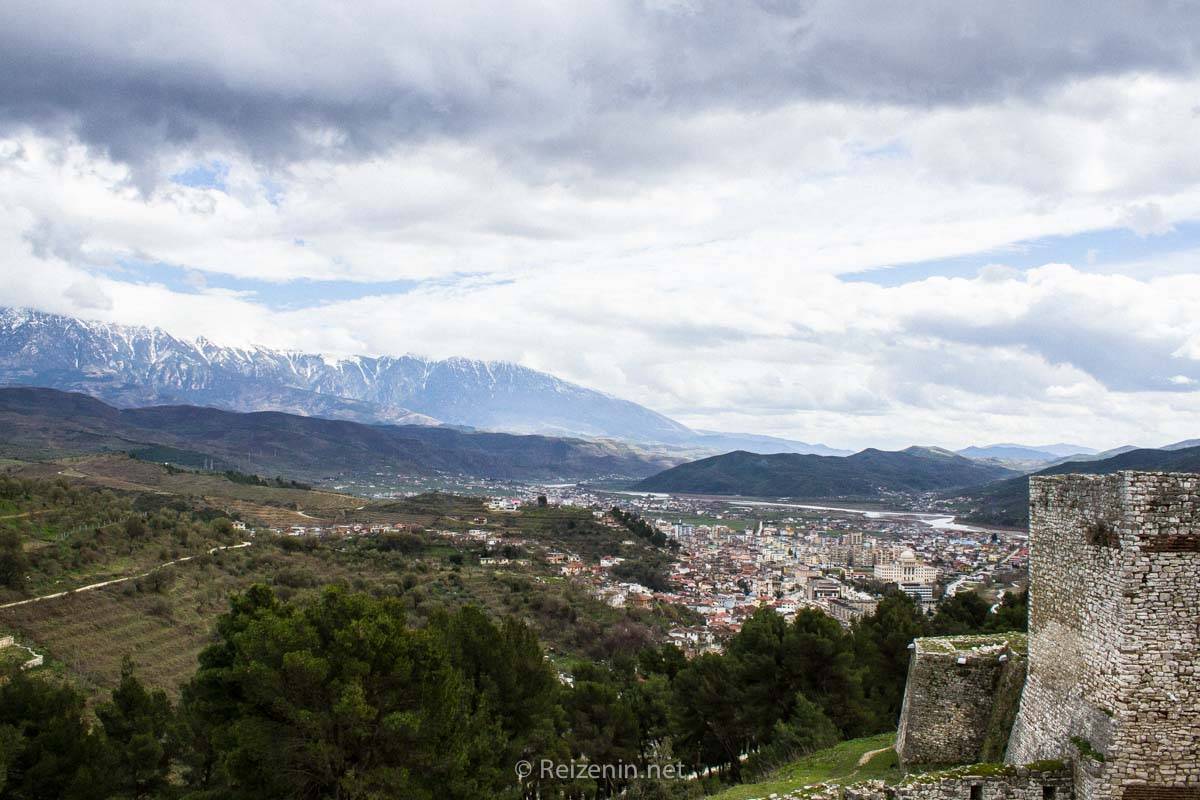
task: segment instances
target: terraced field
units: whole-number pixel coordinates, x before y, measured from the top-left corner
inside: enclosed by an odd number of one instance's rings
[[[531,565],[499,568],[478,565],[481,544],[424,533],[342,538],[276,537],[261,529],[245,548],[209,554],[209,547],[240,543],[239,533],[214,527],[221,517],[236,514],[250,522],[285,526],[323,522],[383,522],[436,531],[484,526],[526,544],[531,555],[541,548],[566,549],[590,559],[606,553],[641,557],[647,545],[621,543],[629,534],[597,525],[588,511],[548,508],[516,513],[491,513],[477,497],[430,495],[380,502],[329,492],[249,484],[208,473],[187,473],[117,455],[24,464],[12,472],[36,485],[34,495],[15,494],[0,511],[23,517],[0,523],[17,528],[31,565],[25,586],[0,589],[0,613],[0,634],[13,633],[46,657],[47,667],[67,674],[95,695],[116,685],[123,659],[131,655],[143,680],[173,693],[194,673],[198,653],[210,642],[217,618],[227,610],[230,595],[257,583],[270,584],[282,599],[308,597],[330,583],[401,598],[414,625],[424,624],[439,609],[475,603],[498,617],[514,615],[530,623],[557,659],[601,654],[662,639],[682,612],[676,608],[613,609],[557,574],[557,568],[534,559]],[[54,520],[33,522],[27,515],[53,508]],[[97,581],[142,576],[94,589],[78,590]],[[155,566],[185,555],[192,559],[161,570]],[[28,598],[66,592],[72,593],[27,603]]]
[[[44,654],[49,662],[57,664],[92,688],[110,688],[116,684],[124,656],[131,655],[138,667],[139,674],[151,683],[175,692],[180,682],[193,673],[198,653],[209,642],[214,620],[227,608],[228,593],[251,583],[253,578],[238,576],[238,567],[250,561],[248,555],[232,551],[217,559],[185,563],[171,568],[170,583],[162,592],[139,588],[135,581],[0,610],[0,628],[13,631]]]

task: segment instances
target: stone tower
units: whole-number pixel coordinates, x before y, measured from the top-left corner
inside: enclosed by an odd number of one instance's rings
[[[1078,800],[1200,800],[1200,475],[1122,472],[1114,474],[1035,477],[1030,480],[1030,599],[1028,676],[1005,760],[1014,765],[1050,759],[1071,759]]]

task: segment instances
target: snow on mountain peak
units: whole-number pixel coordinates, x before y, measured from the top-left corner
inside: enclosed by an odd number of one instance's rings
[[[193,340],[178,339],[162,329],[88,321],[26,309],[0,308],[0,383],[32,384],[86,392],[122,406],[165,402],[189,402],[240,410],[282,410],[372,422],[439,421],[487,429],[610,437],[644,441],[676,442],[695,436],[689,429],[648,409],[510,362],[492,362],[453,357],[438,361],[418,356],[345,357],[277,350],[257,345],[248,347],[221,346],[201,336]]]

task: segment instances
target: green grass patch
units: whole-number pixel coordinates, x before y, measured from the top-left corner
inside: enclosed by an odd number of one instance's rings
[[[1095,748],[1089,740],[1076,736],[1071,738],[1071,741],[1082,755],[1094,761],[1102,763],[1106,761],[1105,755]]]
[[[832,747],[812,753],[778,770],[765,781],[733,787],[715,796],[719,800],[747,800],[766,797],[773,793],[783,794],[817,783],[847,784],[865,780],[882,780],[893,783],[905,777],[905,770],[900,766],[895,751],[891,749],[895,740],[895,733],[889,733],[842,742]],[[881,750],[860,767],[859,762],[867,753]]]

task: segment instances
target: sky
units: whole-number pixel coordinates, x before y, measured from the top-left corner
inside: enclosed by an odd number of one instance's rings
[[[123,323],[160,326],[178,335],[344,355],[412,354],[514,361],[648,406],[694,427],[771,434],[847,447],[998,442],[1159,445],[1200,433],[1200,5],[1182,2],[851,2],[832,0],[360,3],[330,1],[94,4],[9,0],[0,7],[0,303]]]

